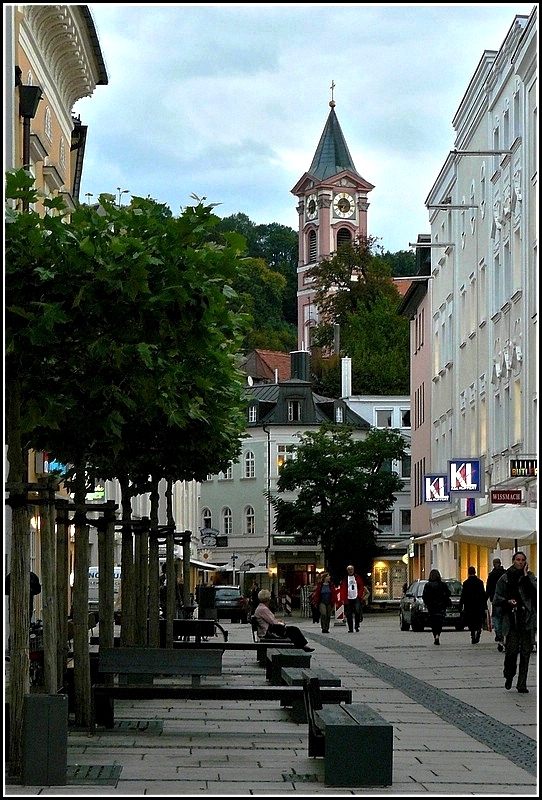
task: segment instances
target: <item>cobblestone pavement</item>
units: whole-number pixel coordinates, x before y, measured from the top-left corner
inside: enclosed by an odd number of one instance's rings
[[[150,701],[116,702],[116,728],[112,731],[97,729],[94,735],[70,727],[68,735],[68,770],[66,786],[22,786],[5,783],[5,795],[107,796],[132,795],[178,796],[203,794],[213,796],[342,795],[538,796],[537,765],[538,718],[537,707],[537,653],[532,654],[528,683],[529,695],[505,690],[502,674],[503,655],[498,652],[492,634],[484,632],[480,644],[471,645],[469,632],[444,629],[440,648],[433,647],[431,632],[400,632],[397,613],[366,613],[359,633],[349,634],[344,625],[332,625],[328,635],[308,618],[294,618],[315,648],[311,664],[334,672],[353,693],[353,701],[367,703],[393,725],[393,784],[387,787],[338,789],[324,785],[324,759],[307,757],[307,725],[294,723],[277,702]],[[264,670],[257,665],[254,652],[225,651],[222,677],[203,678],[203,684],[228,682],[234,685],[265,683]],[[250,626],[226,623],[230,641],[251,641]]]

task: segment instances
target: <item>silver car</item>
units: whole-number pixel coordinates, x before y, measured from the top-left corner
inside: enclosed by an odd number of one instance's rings
[[[429,626],[429,614],[422,597],[424,587],[428,580],[417,580],[410,584],[401,599],[400,603],[399,618],[401,631],[407,631],[411,628],[418,632]],[[450,603],[447,609],[443,625],[449,627],[453,627],[457,630],[463,630],[465,626],[460,609],[460,599],[462,588],[461,582],[455,579],[443,579],[450,589],[451,593]]]

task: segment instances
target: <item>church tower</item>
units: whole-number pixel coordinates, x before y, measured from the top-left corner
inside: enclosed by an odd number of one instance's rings
[[[299,233],[298,282],[297,301],[298,323],[298,346],[300,350],[311,348],[311,330],[318,322],[318,310],[314,304],[314,292],[307,274],[308,270],[322,260],[331,257],[340,245],[367,236],[367,226],[368,194],[374,187],[357,172],[336,115],[333,97],[334,82],[331,86],[332,98],[329,104],[331,109],[310,167],[290,191],[298,198]]]

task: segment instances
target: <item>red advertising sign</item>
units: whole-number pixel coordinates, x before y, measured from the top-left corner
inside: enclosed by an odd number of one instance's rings
[[[521,504],[522,494],[521,490],[491,490],[491,503]]]

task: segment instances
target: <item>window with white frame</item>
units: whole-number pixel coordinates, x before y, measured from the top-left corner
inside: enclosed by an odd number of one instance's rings
[[[254,453],[250,450],[245,453],[244,460],[244,478],[255,478],[255,460]]]
[[[282,466],[284,462],[295,459],[295,450],[292,445],[279,444],[277,447],[277,471]]]
[[[248,416],[248,422],[251,423],[255,423],[257,420],[257,406],[255,405],[251,405],[250,407],[249,405]]]
[[[411,428],[411,413],[410,409],[400,409],[401,423],[401,428]]]
[[[390,512],[379,512],[378,517],[378,527],[381,531],[382,535],[389,535],[393,533],[393,512],[389,511]]]
[[[398,471],[401,478],[405,479],[409,479],[411,476],[411,456],[405,455],[403,459],[399,463],[399,467]]]
[[[255,534],[255,514],[253,506],[247,506],[245,510],[245,534],[251,536]]]
[[[409,533],[411,530],[411,509],[401,509],[401,533]]]
[[[341,424],[344,422],[344,410],[342,406],[337,406],[336,408],[335,419],[336,423]]]
[[[210,509],[206,507],[202,509],[201,513],[202,527],[205,528],[212,528],[212,514]]]
[[[233,476],[233,471],[232,464],[231,461],[226,471],[222,471],[218,473],[218,479],[221,480],[232,480]]]
[[[287,416],[288,422],[297,422],[301,421],[301,401],[292,399],[287,401]]]
[[[231,536],[233,528],[233,520],[231,508],[225,507],[222,512],[222,529],[223,535]]]
[[[375,416],[376,414],[376,428],[392,428],[393,409],[376,409]]]

